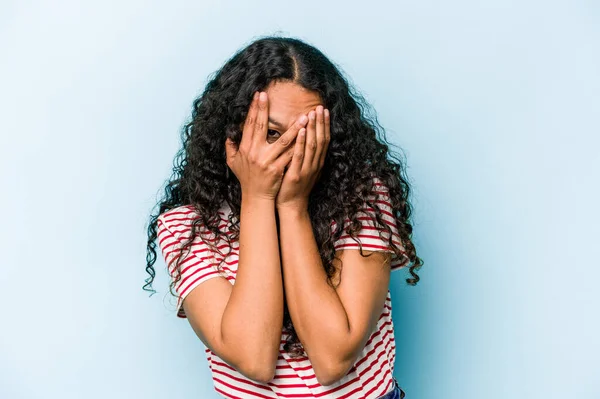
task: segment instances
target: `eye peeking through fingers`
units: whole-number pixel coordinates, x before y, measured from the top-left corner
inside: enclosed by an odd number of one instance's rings
[[[267,138],[268,142],[273,142],[277,140],[281,135],[278,131],[272,129],[268,129],[267,134]]]

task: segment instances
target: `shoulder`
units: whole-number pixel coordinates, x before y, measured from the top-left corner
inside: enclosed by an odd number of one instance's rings
[[[185,205],[169,209],[158,216],[157,223],[158,235],[161,236],[166,233],[177,237],[186,231],[191,229],[192,222],[199,216],[192,205]]]
[[[190,227],[194,221],[198,219],[200,216],[193,204],[183,205],[168,210],[160,214],[157,219],[165,228],[178,227]],[[223,221],[227,220],[230,210],[229,206],[223,203],[218,212],[219,218]]]
[[[193,205],[185,205],[172,208],[162,213],[158,216],[158,220],[163,224],[168,227],[174,224],[189,224],[199,216],[196,211]]]

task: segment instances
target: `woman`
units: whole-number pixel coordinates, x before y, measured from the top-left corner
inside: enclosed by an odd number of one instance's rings
[[[420,280],[415,272],[422,264],[411,240],[409,189],[400,160],[388,159],[388,144],[381,143],[378,134],[386,139],[377,124],[363,114],[364,100],[359,102],[339,70],[317,49],[295,38],[263,37],[237,52],[214,76],[194,104],[192,119],[183,130],[183,145],[157,214],[152,216],[149,228],[146,289],[154,281],[157,239],[171,277],[170,292],[178,297],[176,315],[187,320],[204,345],[216,391],[226,398],[401,398],[405,396],[393,376],[395,349],[389,286],[390,272],[411,265],[408,283],[414,285]]]

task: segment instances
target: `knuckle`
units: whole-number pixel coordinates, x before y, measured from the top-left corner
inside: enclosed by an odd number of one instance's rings
[[[270,174],[274,176],[276,175],[280,175],[281,173],[281,172],[278,167],[273,164],[269,164],[265,166],[265,170]]]
[[[309,147],[309,148],[313,150],[317,148],[317,142],[312,140],[307,143]]]

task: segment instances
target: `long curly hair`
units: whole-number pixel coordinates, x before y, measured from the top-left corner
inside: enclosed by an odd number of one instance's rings
[[[202,94],[194,100],[191,120],[181,128],[182,147],[175,156],[173,172],[164,189],[164,196],[158,204],[158,212],[151,215],[148,231],[146,272],[150,275],[142,289],[155,293],[151,286],[155,276],[157,225],[158,216],[173,208],[184,205],[192,205],[199,218],[193,221],[191,235],[183,245],[181,253],[188,251],[199,230],[211,232],[217,240],[202,239],[209,247],[222,254],[213,243],[222,238],[230,244],[239,237],[239,220],[241,204],[241,189],[239,181],[226,164],[225,139],[230,138],[239,145],[242,134],[241,128],[255,91],[263,91],[272,81],[292,82],[319,94],[325,108],[330,109],[330,141],[321,175],[309,197],[309,214],[325,271],[330,285],[335,272],[332,262],[335,256],[333,243],[345,232],[355,239],[361,227],[358,214],[366,205],[375,211],[376,224],[387,232],[389,245],[397,256],[405,259],[404,265],[411,263],[407,283],[414,286],[420,280],[416,272],[423,263],[412,242],[411,207],[409,200],[410,191],[403,160],[391,151],[383,130],[364,98],[353,89],[338,67],[315,47],[297,38],[268,36],[259,38],[235,53],[209,80]],[[389,198],[403,247],[399,247],[393,242],[391,228],[384,222],[380,211],[369,198],[373,188],[373,176],[377,176],[388,189]],[[305,354],[294,329],[286,303],[283,329],[288,333],[284,348],[293,357]],[[229,231],[219,230],[220,218],[218,212],[223,203],[227,203],[232,211],[229,216]],[[180,279],[180,254],[174,270],[175,275],[169,286],[170,294],[177,296],[172,289]],[[337,224],[332,232],[332,221]]]

